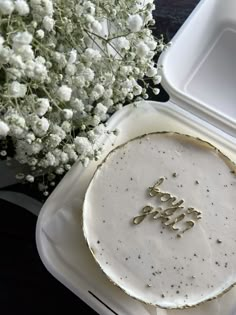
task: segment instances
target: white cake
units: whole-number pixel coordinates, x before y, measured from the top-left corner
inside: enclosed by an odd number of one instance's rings
[[[236,184],[235,165],[213,146],[198,139],[175,133],[154,133],[134,139],[112,151],[98,168],[86,192],[83,209],[83,230],[87,243],[95,259],[109,279],[131,296],[146,303],[166,308],[181,308],[193,306],[218,296],[228,290],[236,281]]]

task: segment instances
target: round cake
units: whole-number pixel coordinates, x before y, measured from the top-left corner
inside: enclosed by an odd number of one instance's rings
[[[110,152],[93,176],[86,193],[83,208],[83,231],[90,250],[98,264],[111,281],[131,296],[146,303],[164,308],[183,308],[193,306],[221,295],[234,285],[236,280],[236,185],[235,164],[212,145],[199,139],[176,133],[164,132],[149,134],[133,139]]]

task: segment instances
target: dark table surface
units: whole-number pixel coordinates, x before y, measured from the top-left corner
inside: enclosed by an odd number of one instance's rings
[[[35,241],[35,229],[37,217],[23,208],[8,202],[0,199],[1,218],[0,223],[0,246],[1,250],[0,267],[0,314],[5,315],[12,315],[63,314],[97,314],[49,274],[41,262],[37,252]],[[157,8],[154,12],[154,16],[157,22],[154,32],[157,35],[163,33],[167,42],[171,39],[200,0],[157,0]],[[22,191],[34,197],[37,196],[34,189],[25,188],[15,185],[14,190]],[[156,100],[165,101],[168,97],[163,90]]]

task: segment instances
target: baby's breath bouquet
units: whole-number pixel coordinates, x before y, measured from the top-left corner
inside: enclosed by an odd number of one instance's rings
[[[102,149],[99,143],[99,138],[107,133],[105,123],[110,115],[129,102],[142,98],[147,99],[148,82],[152,81],[154,85],[160,83],[159,67],[153,61],[154,54],[164,48],[162,39],[155,40],[150,29],[154,24],[152,13],[154,7],[153,0],[4,0],[0,0],[0,155],[13,160],[22,165],[22,170],[16,174],[17,178],[32,182],[42,174],[53,186],[56,175],[61,175],[70,169],[72,164],[78,160],[86,166],[90,160],[98,158]],[[154,87],[154,93],[158,94],[159,90]],[[44,194],[49,194],[45,185]]]

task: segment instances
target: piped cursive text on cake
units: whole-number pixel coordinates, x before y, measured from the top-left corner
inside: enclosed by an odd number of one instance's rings
[[[194,227],[196,223],[196,221],[202,218],[202,212],[192,207],[185,207],[183,199],[178,200],[177,196],[174,196],[167,192],[163,192],[160,190],[160,186],[165,180],[162,176],[155,184],[154,186],[148,188],[149,193],[150,197],[156,197],[166,206],[163,210],[163,207],[154,207],[148,205],[142,208],[140,215],[134,217],[133,222],[136,225],[140,224],[148,216],[155,220],[160,219],[165,226],[168,227],[174,231],[178,231],[177,237],[181,237],[187,231]],[[181,229],[179,224],[177,224],[182,220]]]

